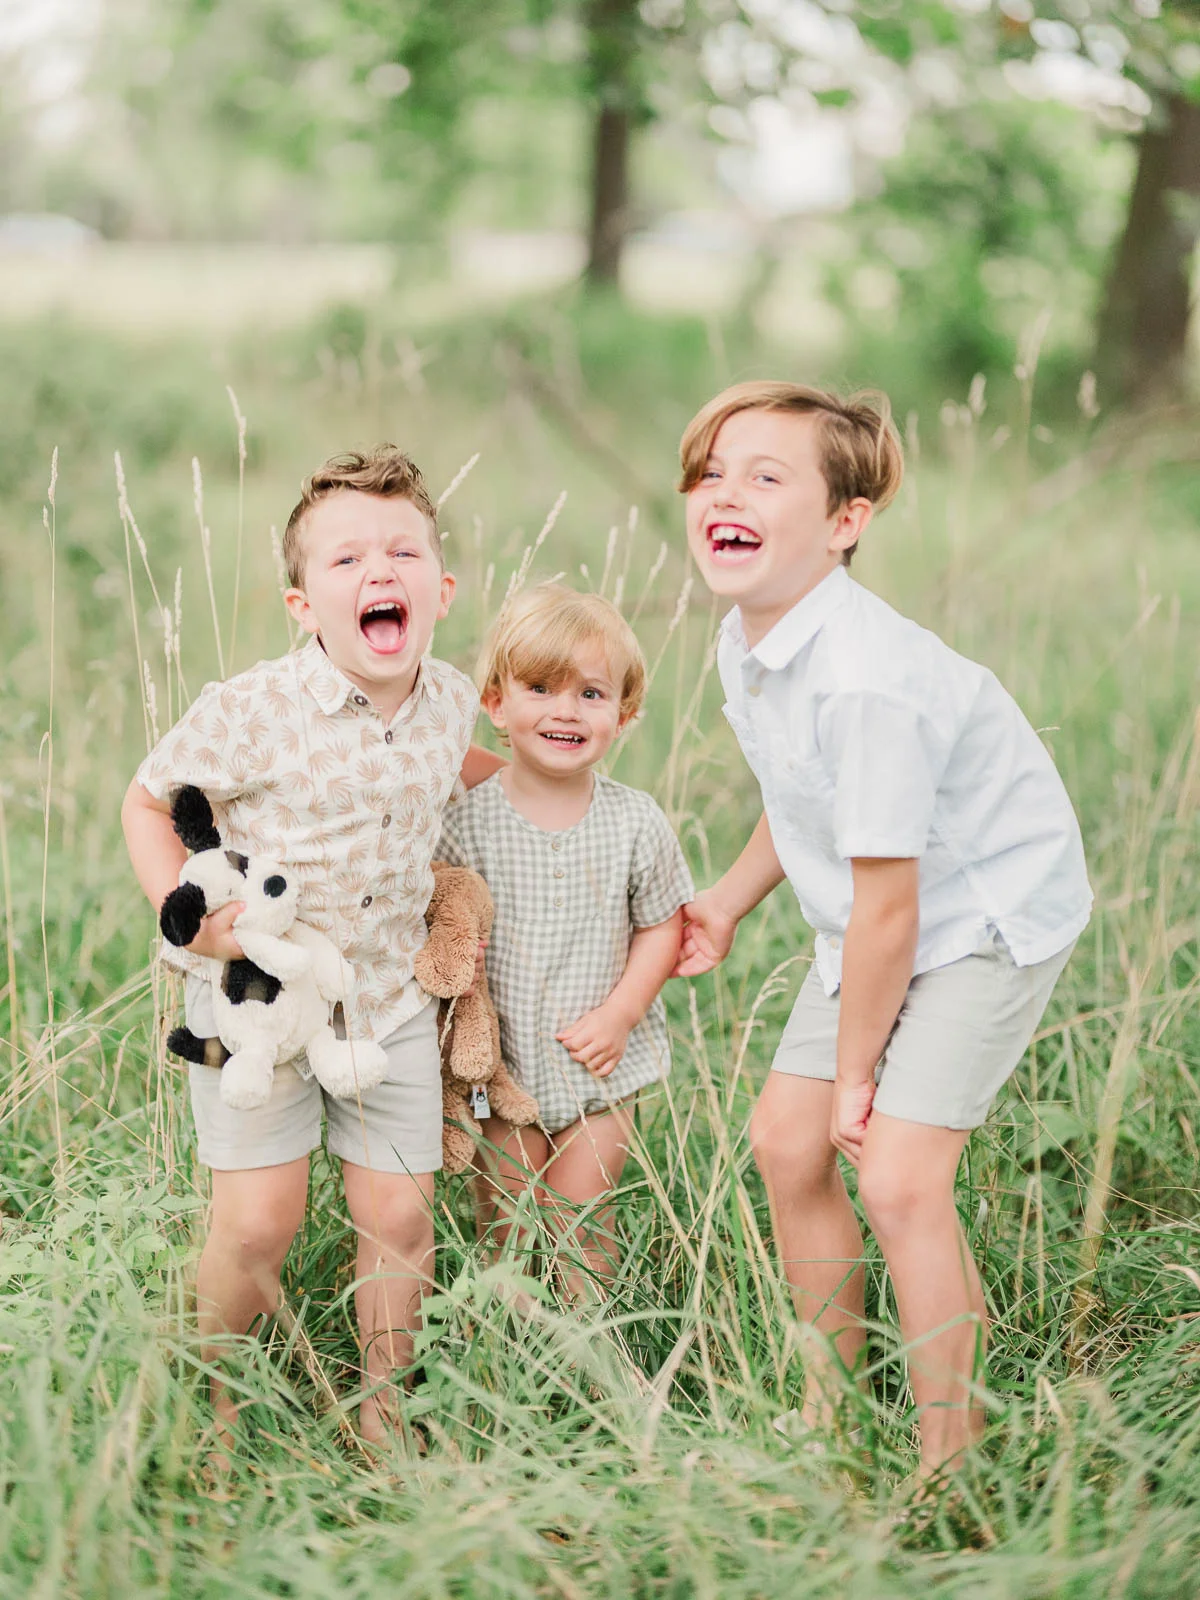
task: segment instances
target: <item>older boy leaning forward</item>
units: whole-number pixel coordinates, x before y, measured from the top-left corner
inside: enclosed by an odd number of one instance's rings
[[[717,653],[728,718],[762,789],[764,813],[734,866],[686,909],[680,976],[706,972],[729,952],[739,920],[787,877],[816,936],[815,961],[797,999],[751,1123],[751,1144],[768,1189],[775,1232],[799,1316],[822,1332],[808,1363],[804,1423],[829,1426],[842,1370],[858,1368],[864,1347],[862,1237],[835,1157],[840,1150],[857,1170],[860,1200],[890,1269],[920,1422],[922,1478],[953,1468],[982,1425],[973,1387],[987,1331],[984,1295],[954,1205],[954,1177],[967,1139],[1022,1056],[1091,906],[1078,822],[1044,745],[996,679],[853,582],[845,569],[874,512],[891,501],[902,479],[901,449],[886,409],[787,383],[742,384],[714,398],[689,425],[681,446],[689,547],[711,591],[731,602]]]
[[[232,1111],[220,1100],[218,1071],[199,1064],[191,1067],[191,1095],[201,1161],[213,1169],[212,1222],[197,1271],[198,1316],[207,1361],[218,1360],[220,1335],[245,1333],[277,1309],[281,1264],[304,1217],[310,1151],[320,1144],[324,1109],[330,1151],[342,1161],[348,1208],[358,1236],[356,1305],[368,1392],[359,1409],[363,1436],[378,1442],[394,1417],[391,1371],[409,1364],[423,1286],[431,1276],[433,1174],[441,1165],[441,1113],[436,1012],[411,976],[432,886],[431,861],[444,805],[460,772],[468,788],[495,770],[497,759],[469,745],[478,699],[467,678],[424,653],[454,594],[454,579],[445,569],[434,507],[417,468],[399,451],[387,445],[369,455],[334,459],[308,481],[285,531],[286,608],[312,638],[302,650],[207,688],[140,767],[121,813],[130,856],[141,887],[157,910],[186,858],[167,813],[170,791],[184,782],[201,786],[218,808],[229,847],[281,860],[302,878],[301,915],[331,938],[355,967],[357,982],[344,1007],[348,1037],[378,1039],[390,1059],[384,1083],[353,1101],[325,1101],[318,1084],[291,1065],[277,1068],[271,1100],[257,1111]],[[197,955],[227,961],[242,956],[231,924],[243,907],[235,903],[209,916],[180,963],[188,967],[188,1022],[197,1034],[213,1033],[207,985],[194,975]],[[237,1409],[219,1380],[212,1385],[219,1442],[227,1444]]]

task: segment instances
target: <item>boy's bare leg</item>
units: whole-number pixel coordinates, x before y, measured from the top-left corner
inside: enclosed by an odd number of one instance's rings
[[[611,1206],[599,1209],[580,1227],[574,1212],[615,1188],[623,1172],[632,1133],[634,1107],[632,1099],[603,1113],[583,1117],[551,1137],[553,1154],[544,1176],[546,1209],[558,1235],[565,1237],[567,1254],[582,1262],[584,1270],[575,1265],[561,1268],[564,1290],[573,1301],[595,1298],[597,1289],[610,1283],[614,1273]],[[569,1203],[570,1211],[565,1210],[559,1200]]]
[[[543,1172],[552,1154],[550,1142],[541,1130],[533,1127],[515,1128],[498,1117],[484,1119],[481,1125],[487,1145],[479,1147],[472,1187],[475,1207],[477,1238],[497,1254],[506,1244],[515,1226],[514,1215],[517,1206]],[[536,1242],[525,1232],[519,1241],[532,1250]]]
[[[367,1388],[378,1391],[362,1400],[359,1410],[360,1433],[368,1443],[381,1443],[396,1434],[402,1420],[391,1380],[394,1370],[411,1365],[414,1333],[421,1325],[421,1297],[432,1280],[434,1257],[433,1199],[434,1174],[384,1174],[346,1161],[342,1163],[348,1209],[358,1235],[356,1307]]]
[[[909,1351],[910,1382],[920,1418],[922,1476],[929,1476],[957,1465],[962,1454],[982,1433],[984,1411],[971,1397],[971,1386],[980,1373],[987,1334],[987,1313],[981,1283],[958,1218],[954,1200],[954,1178],[970,1131],[951,1130],[900,1120],[875,1111],[868,1121],[858,1175],[863,1204],[892,1276],[902,1334]]]
[[[842,1368],[855,1372],[865,1349],[863,1239],[829,1137],[833,1091],[831,1082],[771,1071],[751,1119],[750,1140],[755,1159],[766,1184],[776,1245],[791,1288],[797,1318],[818,1330],[826,1338],[812,1341],[805,1352],[805,1397],[801,1415],[808,1425],[823,1429],[831,1424],[844,1383]]]
[[[279,1276],[285,1256],[302,1222],[307,1199],[308,1157],[281,1165],[240,1171],[212,1171],[212,1224],[199,1262],[196,1292],[202,1355],[206,1362],[217,1363],[221,1357],[220,1334],[247,1334],[258,1320],[273,1315],[279,1304]],[[228,1450],[238,1407],[216,1377],[209,1382],[219,1448]]]

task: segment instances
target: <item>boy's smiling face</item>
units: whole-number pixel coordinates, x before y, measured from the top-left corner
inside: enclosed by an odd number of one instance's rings
[[[600,641],[579,648],[567,674],[556,683],[507,681],[500,692],[485,696],[483,705],[496,728],[507,733],[514,762],[543,778],[558,779],[576,776],[604,758],[621,729],[621,691]]]
[[[304,566],[302,587],[289,589],[284,597],[290,613],[307,631],[318,636],[331,662],[390,717],[410,694],[436,622],[448,613],[456,580],[443,571],[432,541],[436,536],[423,512],[406,498],[377,496],[347,489],[330,493],[307,511],[301,532]]]
[[[866,499],[854,499],[830,514],[828,485],[821,467],[817,416],[779,410],[749,409],[728,416],[715,437],[704,472],[687,496],[688,545],[710,590],[738,604],[748,643],[752,646],[805,595],[841,563],[843,552],[854,546],[870,518],[872,507]]]

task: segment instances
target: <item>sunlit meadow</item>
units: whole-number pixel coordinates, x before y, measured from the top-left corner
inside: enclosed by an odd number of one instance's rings
[[[912,1418],[887,1274],[870,1246],[871,1392],[846,1396],[864,1446],[801,1454],[771,1424],[798,1400],[804,1346],[773,1257],[765,1201],[745,1143],[748,1114],[811,947],[794,902],[782,891],[744,928],[727,971],[668,991],[676,1058],[669,1089],[646,1097],[618,1210],[620,1272],[603,1312],[560,1308],[543,1257],[517,1258],[539,1302],[530,1321],[513,1319],[473,1238],[461,1179],[438,1186],[438,1267],[411,1405],[431,1440],[424,1459],[368,1462],[353,1436],[352,1242],[333,1169],[314,1161],[309,1219],[286,1266],[284,1314],[235,1356],[248,1426],[227,1494],[204,1493],[205,1385],[190,1304],[208,1182],[194,1155],[184,1075],[163,1053],[178,988],[151,964],[153,923],[122,852],[118,803],[139,756],[207,680],[289,647],[272,544],[303,474],[331,450],[390,436],[412,450],[440,494],[460,593],[437,650],[468,669],[483,626],[512,583],[557,573],[620,600],[655,668],[648,709],[610,764],[617,777],[654,791],[677,827],[700,882],[726,865],[756,816],[753,785],[722,719],[712,651],[718,614],[687,573],[672,456],[683,421],[718,384],[746,374],[713,327],[551,306],[522,317],[448,321],[410,335],[350,313],[251,342],[134,344],[49,321],[2,339],[0,565],[6,609],[0,772],[0,880],[3,884],[0,1309],[0,1593],[5,1595],[574,1596],[1192,1596],[1200,1550],[1200,1095],[1197,649],[1200,564],[1194,430],[1170,415],[1138,428],[1109,423],[1084,384],[1079,414],[1049,429],[1038,417],[1035,374],[931,401],[905,419],[911,474],[901,500],[872,530],[855,575],[1000,674],[1052,749],[1082,818],[1098,907],[1024,1064],[969,1149],[958,1194],[995,1317],[985,1385],[991,1424],[967,1504],[919,1529],[894,1518],[898,1484],[915,1465]]]

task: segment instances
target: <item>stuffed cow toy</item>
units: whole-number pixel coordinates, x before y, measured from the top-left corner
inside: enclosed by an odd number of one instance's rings
[[[387,1057],[378,1043],[338,1039],[330,1022],[333,1005],[349,996],[355,972],[325,935],[297,920],[299,885],[296,876],[279,864],[223,848],[208,799],[198,787],[185,785],[171,795],[171,816],[176,833],[192,854],[181,871],[179,886],[166,896],[159,914],[164,939],[181,948],[196,938],[203,917],[236,900],[246,904],[232,925],[245,958],[224,963],[204,957],[205,976],[212,984],[216,1030],[227,1057],[222,1070],[221,1095],[225,1103],[238,1110],[264,1105],[270,1095],[275,1067],[303,1054],[320,1086],[335,1097],[348,1098],[376,1087],[386,1075]],[[167,1048],[187,1060],[214,1065],[212,1046],[185,1027],[171,1031]]]

